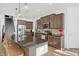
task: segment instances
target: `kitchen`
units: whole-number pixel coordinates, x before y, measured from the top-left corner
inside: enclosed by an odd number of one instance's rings
[[[66,56],[74,55],[78,55],[79,50],[78,52],[77,49],[78,51],[78,45],[79,47],[78,43],[79,43],[77,39],[78,37],[79,39],[78,34],[78,20],[79,16],[78,16],[79,14],[77,12],[79,9],[75,7],[78,7],[79,5],[79,4],[70,4],[52,3],[50,6],[50,3],[13,3],[8,4],[2,3],[4,4],[0,4],[2,14],[0,16],[0,20],[1,18],[0,23],[0,50],[1,48],[0,52],[3,54],[0,54],[2,57],[2,55],[7,56],[48,56],[52,55],[50,56],[56,56],[54,55],[56,51],[56,53],[57,57],[59,55],[64,55],[62,56],[68,55]],[[27,6],[29,7],[24,9],[25,6]],[[3,10],[1,6],[5,7],[3,8]],[[7,11],[4,10],[6,9]],[[73,34],[74,33],[76,34]],[[22,52],[19,52],[20,51]]]

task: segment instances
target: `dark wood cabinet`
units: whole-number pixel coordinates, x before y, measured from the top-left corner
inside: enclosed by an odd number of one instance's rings
[[[54,14],[50,15],[50,28],[53,29],[58,29],[63,28],[63,19],[64,15],[63,17],[64,14],[62,13],[60,14]]]
[[[24,38],[26,42],[26,43],[34,41],[33,40],[33,33],[31,32],[26,32],[26,36],[28,36]]]
[[[43,24],[49,24],[49,28],[45,28],[48,29],[52,29],[57,30],[55,32],[59,34],[59,36],[57,35],[48,35],[48,45],[52,46],[56,48],[61,49],[61,37],[58,29],[59,29],[63,29],[64,15],[65,14],[62,13],[58,14],[53,14],[46,16],[42,17],[38,20],[37,21],[37,29],[46,29],[44,28],[43,28]],[[40,40],[40,36],[39,34],[37,39],[39,39],[36,41]],[[61,31],[62,30],[60,30],[60,31]]]
[[[64,14],[62,12],[61,14],[57,14],[56,17],[57,24],[56,22],[57,26],[57,28],[63,28],[63,24],[64,20],[63,22],[64,16]]]
[[[50,19],[50,18],[49,14],[48,16],[45,16],[40,18],[42,21],[42,23],[49,23]]]
[[[50,17],[50,27],[51,29],[56,28],[56,21],[57,23],[56,18],[56,14],[51,14]]]
[[[26,21],[24,20],[17,20],[17,24],[20,25],[26,25]]]
[[[37,21],[37,29],[44,29],[43,26],[43,24],[49,24],[48,30],[49,29],[58,29],[63,28],[63,26],[64,14],[62,13],[58,14],[53,14],[46,16],[42,17],[38,20]]]
[[[26,25],[26,29],[32,29],[33,27],[33,22],[29,21],[22,20],[18,20],[17,23],[17,24],[22,25]]]
[[[29,21],[22,20],[18,20],[17,23],[17,30],[18,28],[17,35],[17,37],[18,35],[17,40],[20,41],[20,43],[25,44],[23,43],[28,43],[33,41],[33,32],[31,32],[31,31],[33,27],[33,22]],[[29,31],[26,30],[29,29]],[[23,27],[24,25],[24,29]],[[22,28],[21,29],[21,27],[22,27]],[[22,40],[21,41],[21,39],[22,39]]]
[[[37,21],[37,29],[42,29],[42,20],[40,19],[38,20]]]
[[[50,16],[49,15],[47,16],[42,17],[38,20],[37,21],[37,29],[44,29],[43,26],[45,24],[49,24],[50,20]]]
[[[61,37],[59,36],[60,37],[54,36],[49,35],[48,38],[48,45],[51,46],[52,46],[58,49],[61,49]]]
[[[49,29],[50,27],[49,26],[50,20],[50,16],[49,15],[47,16],[41,17],[42,23],[42,28],[45,29]]]
[[[35,40],[37,44],[45,42],[48,40],[48,35],[47,34],[39,33],[35,33]],[[42,39],[42,35],[45,36],[45,39]]]
[[[26,29],[32,29],[33,27],[33,22],[26,21]]]

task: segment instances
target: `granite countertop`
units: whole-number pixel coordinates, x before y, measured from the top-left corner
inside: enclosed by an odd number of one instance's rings
[[[47,41],[39,44],[35,43],[35,42],[29,45],[28,45],[23,46],[29,48],[32,47],[39,47],[39,45],[47,44],[48,42]]]
[[[48,33],[44,33],[36,32],[36,34],[38,34],[49,35]]]

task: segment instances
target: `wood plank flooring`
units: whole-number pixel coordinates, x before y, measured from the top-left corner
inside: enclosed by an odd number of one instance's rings
[[[48,49],[48,55],[51,56],[78,56],[79,54],[75,52],[73,52],[69,50],[66,49],[62,50],[57,49],[49,46]]]

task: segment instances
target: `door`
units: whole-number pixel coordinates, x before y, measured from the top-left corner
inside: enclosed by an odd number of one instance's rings
[[[69,25],[68,36],[68,42],[69,48],[79,48],[79,19],[71,18],[72,20]]]
[[[65,24],[65,31],[66,29],[65,36],[65,43],[67,44],[65,44],[67,48],[79,48],[79,12],[78,14],[79,8],[68,8],[67,11],[67,18]]]

